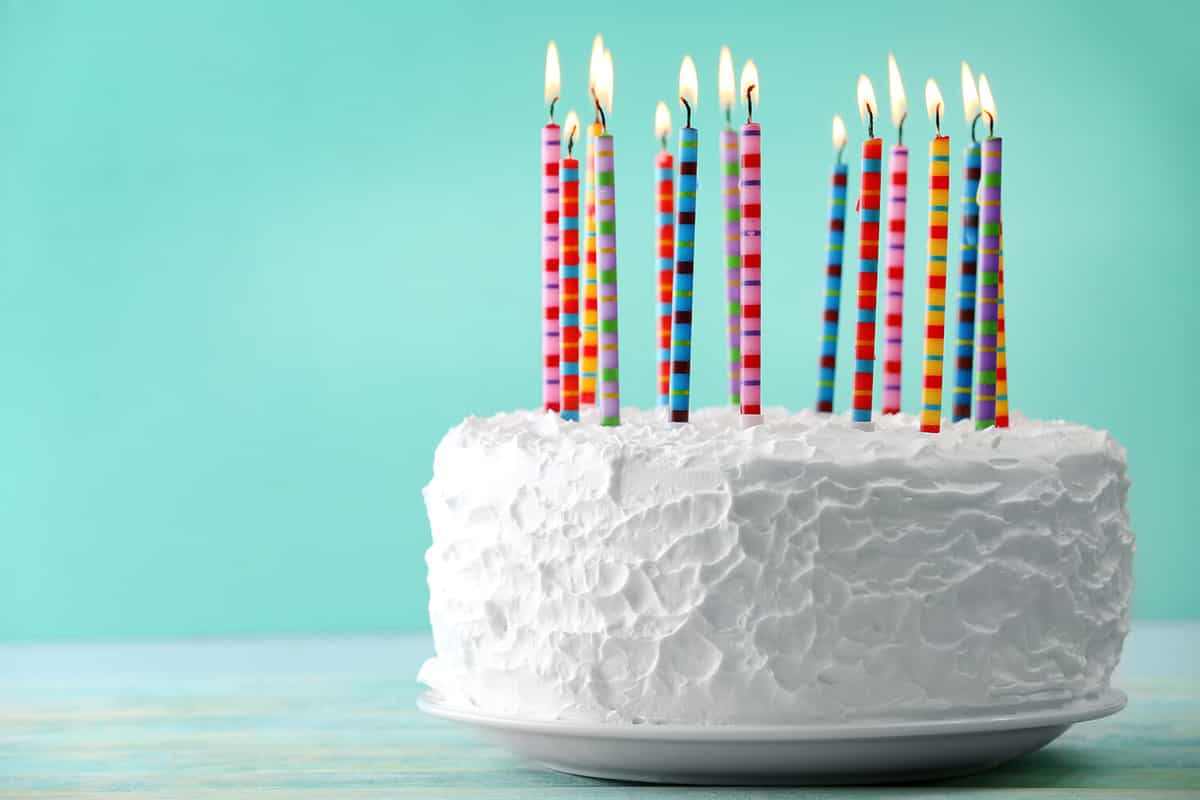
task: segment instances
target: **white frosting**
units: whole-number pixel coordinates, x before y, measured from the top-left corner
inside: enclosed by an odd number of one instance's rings
[[[975,431],[969,421],[950,426],[940,435],[920,434],[912,416],[883,417],[865,431],[844,417],[768,410],[764,425],[745,429],[732,409],[699,410],[688,425],[670,426],[652,412],[624,409],[620,428],[567,423],[550,414],[518,412],[468,419],[448,433],[436,451],[433,479],[424,492],[434,539],[427,556],[436,657],[425,664],[419,677],[449,702],[497,714],[604,721],[707,722],[793,722],[934,716],[1074,700],[1107,686],[1126,633],[1134,542],[1125,505],[1128,486],[1124,449],[1105,432],[1071,424],[1014,418],[1011,429]]]

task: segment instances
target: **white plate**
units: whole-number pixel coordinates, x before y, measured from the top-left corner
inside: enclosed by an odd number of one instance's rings
[[[1047,745],[1074,724],[1111,715],[1126,706],[1125,693],[1109,688],[1093,698],[1058,708],[948,719],[825,725],[755,725],[601,724],[504,718],[446,705],[429,692],[418,700],[418,708],[433,716],[468,724],[517,756],[558,771],[599,778],[658,783],[699,784],[856,784],[929,780],[988,769]]]

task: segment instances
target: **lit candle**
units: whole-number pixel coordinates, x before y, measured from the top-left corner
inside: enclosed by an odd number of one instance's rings
[[[721,180],[726,288],[728,365],[730,403],[740,408],[741,386],[740,368],[741,354],[741,317],[740,208],[738,135],[732,126],[732,109],[736,101],[736,90],[731,52],[727,46],[720,50],[718,83],[720,104],[725,114],[726,124],[720,135]]]
[[[675,259],[673,283],[673,305],[670,398],[670,420],[680,424],[689,420],[693,290],[694,240],[696,205],[698,132],[691,124],[692,114],[697,104],[698,82],[695,66],[690,56],[685,56],[681,66],[679,86],[680,101],[685,111],[685,124],[680,130],[679,151],[679,173]]]
[[[607,119],[612,110],[613,82],[613,65],[610,51],[605,50],[602,70],[596,79],[595,102],[602,130],[596,141],[595,157],[598,272],[599,382],[599,402],[601,413],[601,426],[616,426],[620,424],[617,263],[615,213],[615,183],[613,138],[607,128]]]
[[[977,198],[981,163],[981,147],[975,139],[975,126],[979,113],[979,101],[975,81],[967,63],[962,61],[961,76],[964,116],[971,130],[971,140],[964,152],[964,181],[961,216],[962,220],[958,320],[955,367],[955,385],[952,406],[952,421],[970,418],[973,372],[977,280],[978,208]]]
[[[753,121],[753,109],[759,98],[759,78],[753,61],[746,61],[741,76],[741,95],[746,102],[747,120],[741,129],[740,148],[741,256],[741,317],[740,322],[741,344],[741,411],[744,423],[755,424],[761,420],[762,411],[761,404],[761,134],[759,124]]]
[[[561,149],[561,132],[553,117],[560,87],[560,70],[556,44],[552,41],[548,44],[545,68],[544,99],[549,107],[549,121],[542,129],[542,301],[543,309],[542,332],[542,400],[544,410],[558,412],[560,408],[560,384],[559,361],[560,353],[559,316],[559,161]]]
[[[926,104],[928,113],[935,126],[936,135],[930,142],[930,180],[927,283],[925,329],[925,356],[922,393],[921,432],[939,433],[941,421],[945,324],[948,223],[949,207],[949,137],[941,135],[940,127],[944,106],[942,95],[935,81],[931,79],[926,83]]]
[[[567,116],[564,127],[567,143],[567,155],[561,160],[560,177],[560,198],[561,270],[560,281],[561,337],[561,374],[562,418],[577,421],[579,417],[579,289],[579,162],[573,155],[573,147],[580,128],[578,116],[572,110]]]
[[[860,115],[868,130],[868,139],[864,141],[862,149],[862,170],[860,196],[858,207],[860,215],[859,250],[858,315],[855,343],[855,372],[852,411],[852,419],[857,422],[870,422],[872,413],[878,274],[879,214],[881,173],[882,140],[874,137],[874,123],[878,107],[872,85],[866,75],[861,75],[858,81],[858,104]]]
[[[584,300],[582,340],[581,406],[591,406],[596,404],[598,356],[598,321],[597,278],[595,140],[602,132],[598,114],[589,127],[585,155],[585,227]],[[599,71],[603,69],[604,49],[602,38],[598,33],[594,39],[589,66],[589,96],[593,98],[594,106],[595,82]]]
[[[669,407],[670,391],[671,337],[672,292],[674,249],[674,161],[667,149],[667,139],[671,125],[670,112],[665,103],[660,101],[656,107],[655,120],[655,135],[661,144],[661,150],[655,159],[657,254],[657,407],[664,408]]]
[[[842,278],[845,212],[847,187],[847,167],[842,158],[847,139],[846,127],[841,117],[836,114],[833,118],[832,137],[836,158],[832,173],[830,194],[828,247],[819,359],[816,408],[818,412],[831,413],[833,408]]]
[[[1009,407],[1006,346],[1005,303],[1005,286],[1003,225],[1001,220],[999,239],[999,254],[997,336],[997,371],[996,426],[1000,428],[1009,428]]]
[[[981,429],[993,426],[996,421],[996,400],[1000,235],[1002,212],[1001,199],[1002,139],[994,135],[996,108],[986,76],[981,74],[979,81],[979,93],[982,114],[987,118],[989,134],[982,144],[982,168],[979,195],[980,217],[980,284],[979,365],[977,381],[976,414],[976,428]]]
[[[889,53],[889,94],[892,119],[897,129],[897,143],[889,149],[889,187],[887,203],[887,270],[885,312],[885,333],[882,414],[899,414],[901,401],[903,309],[907,187],[908,150],[903,144],[903,125],[907,116],[906,95],[895,58]]]

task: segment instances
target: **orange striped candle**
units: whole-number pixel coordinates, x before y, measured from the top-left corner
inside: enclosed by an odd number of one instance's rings
[[[938,132],[930,143],[930,177],[927,283],[925,329],[925,350],[920,427],[922,432],[939,433],[941,424],[944,354],[949,205],[949,137],[940,134],[941,115],[944,105],[941,94],[935,82],[931,79],[926,84],[926,104]]]

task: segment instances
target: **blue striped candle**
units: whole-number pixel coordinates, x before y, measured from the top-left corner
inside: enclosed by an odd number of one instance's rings
[[[965,149],[964,188],[961,207],[962,217],[959,302],[955,368],[956,377],[952,407],[952,421],[971,418],[977,279],[977,258],[979,209],[977,198],[981,169],[981,146],[977,143],[973,143]]]
[[[698,130],[689,126],[680,129],[675,262],[672,299],[673,303],[670,395],[670,421],[675,422],[687,422],[689,418],[692,322],[694,249],[697,185]]]
[[[835,381],[844,249],[844,230],[847,188],[847,165],[839,162],[834,167],[831,180],[826,275],[821,333],[816,407],[818,412],[831,413],[833,409]]]

